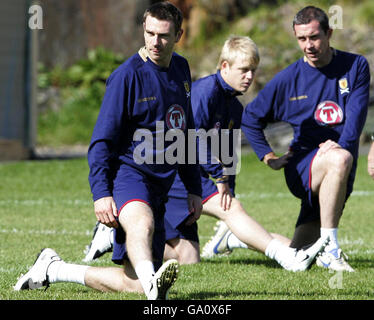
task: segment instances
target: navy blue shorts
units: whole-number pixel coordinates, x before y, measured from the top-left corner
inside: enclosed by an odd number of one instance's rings
[[[198,227],[196,222],[190,226],[186,226],[185,223],[190,214],[188,209],[187,196],[187,192],[184,187],[180,187],[179,181],[175,186],[175,183],[169,193],[169,199],[166,205],[165,222],[164,220],[165,228],[166,240],[177,238],[179,238],[199,242],[198,233]],[[215,184],[208,176],[201,175],[202,183],[202,202],[204,203],[219,192]],[[234,195],[235,178],[234,176],[230,176],[229,184]]]
[[[314,158],[319,149],[319,147],[309,152],[300,152],[295,154],[289,161],[284,170],[287,185],[292,194],[301,200],[301,207],[298,219],[296,223],[296,227],[309,222],[320,220],[320,209],[318,196],[313,196],[311,188],[311,169]],[[346,200],[352,192],[355,172],[353,168],[348,180]]]
[[[153,261],[156,271],[162,264],[165,245],[164,215],[165,211],[165,203],[167,199],[165,194],[160,191],[160,187],[155,184],[150,182],[145,175],[134,169],[127,167],[125,168],[127,169],[119,171],[114,181],[113,188],[113,197],[120,215],[123,207],[130,202],[135,201],[139,201],[148,204],[152,209],[154,217],[154,232],[152,246]],[[115,228],[112,261],[117,264],[123,264],[123,259],[128,259],[125,241],[126,239],[126,234],[121,226],[116,229]]]

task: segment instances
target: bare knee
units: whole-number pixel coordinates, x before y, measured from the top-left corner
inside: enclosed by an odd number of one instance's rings
[[[190,249],[186,251],[179,254],[178,255],[178,262],[182,265],[191,264],[195,264],[200,262],[200,255],[199,251],[195,250],[194,248],[190,248]]]
[[[177,259],[180,264],[194,264],[200,262],[200,252],[199,243],[194,241],[176,238],[174,239],[168,240],[168,244],[172,249],[175,255],[175,259]]]
[[[218,218],[226,223],[235,217],[242,216],[248,216],[248,215],[242,205],[238,199],[234,198],[232,198],[232,201],[229,209],[225,211],[219,207],[219,208],[221,211],[221,213]]]
[[[344,183],[348,177],[352,167],[353,162],[353,158],[350,152],[344,149],[340,148],[335,148],[320,156],[315,157],[312,166],[312,190],[317,193],[323,181],[327,178],[338,183]]]
[[[221,220],[226,223],[227,226],[233,231],[234,226],[240,227],[240,225],[247,225],[253,222],[254,220],[246,211],[240,202],[240,201],[235,198],[234,197],[230,208],[230,209],[226,211]]]
[[[331,164],[330,168],[335,171],[339,174],[344,176],[348,175],[352,167],[353,161],[353,157],[349,151],[342,149],[338,149],[333,151],[331,159]]]
[[[223,210],[221,206],[220,200],[220,196],[217,194],[208,200],[203,206],[203,214],[211,216],[223,221],[226,222],[231,215],[236,213],[240,211],[245,212],[245,211],[240,202],[240,201],[235,198],[232,198],[232,201],[229,210]]]
[[[139,235],[146,235],[149,237],[153,235],[154,229],[154,221],[152,212],[140,212],[142,211],[136,212],[133,211],[129,212],[122,212],[120,216],[120,222],[124,229],[127,235],[131,234],[136,237]]]

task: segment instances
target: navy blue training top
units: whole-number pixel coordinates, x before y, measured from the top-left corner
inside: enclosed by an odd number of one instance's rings
[[[143,54],[143,47],[139,52],[128,59],[111,74],[106,83],[106,91],[94,130],[88,152],[89,174],[89,181],[94,201],[103,197],[112,195],[112,182],[117,170],[125,170],[130,167],[141,172],[160,188],[166,194],[169,190],[178,171],[189,192],[201,196],[201,183],[198,166],[176,163],[172,164],[166,160],[161,161],[166,151],[174,141],[165,141],[164,136],[170,129],[178,129],[185,133],[187,129],[195,129],[190,104],[190,96],[191,78],[188,62],[180,55],[173,53],[169,68],[162,68],[155,64]],[[138,162],[137,158],[145,157],[144,153],[151,156],[151,161]],[[186,137],[183,147],[188,148],[188,140]]]
[[[366,120],[369,96],[370,74],[368,62],[363,56],[337,50],[334,50],[333,58],[329,64],[321,68],[315,68],[309,65],[305,59],[301,58],[279,73],[261,90],[256,98],[245,107],[242,119],[242,129],[260,160],[272,150],[265,138],[263,130],[269,122],[282,121],[289,123],[295,133],[289,149],[295,152],[309,151],[318,148],[319,144],[329,139],[335,141],[342,147],[351,152],[354,158],[358,157],[359,138]]]
[[[212,148],[209,139],[206,149],[206,163],[200,163],[201,174],[206,177],[221,178],[224,174],[224,166],[232,166],[232,162],[226,164],[221,155],[231,156],[235,150],[233,145],[236,140],[233,137],[233,129],[240,130],[243,107],[237,97],[238,93],[229,85],[224,81],[219,70],[217,73],[201,78],[193,82],[191,93],[191,102],[194,120],[196,129],[203,129],[207,132],[212,129],[216,130],[218,148]],[[168,195],[179,198],[185,193],[185,189],[178,175]],[[220,161],[209,161],[213,157],[217,157]],[[217,150],[217,154],[212,154],[211,150]],[[225,134],[229,137],[223,138]]]

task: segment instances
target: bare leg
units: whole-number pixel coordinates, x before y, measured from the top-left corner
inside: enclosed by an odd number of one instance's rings
[[[142,286],[135,271],[136,266],[144,261],[152,262],[152,253],[151,248],[153,232],[153,215],[152,211],[148,205],[141,202],[134,201],[129,203],[122,209],[119,217],[119,221],[126,234],[126,245],[130,261],[124,260],[124,269],[112,267],[108,268],[100,268],[92,267],[88,269],[85,275],[85,279],[86,285],[92,288],[103,291],[116,291],[143,292]],[[152,269],[147,276],[150,280],[153,274]],[[145,282],[149,280],[147,278]]]
[[[352,165],[353,158],[349,152],[339,147],[328,150],[326,153],[318,153],[314,159],[312,165],[312,192],[319,197],[320,211],[320,221],[316,221],[300,225],[296,228],[292,242],[291,247],[299,248],[315,241],[321,236],[321,228],[331,229],[338,228],[339,223],[342,213],[346,197],[347,185],[347,181]],[[335,244],[337,244],[337,239],[334,239]]]
[[[353,157],[349,152],[341,148],[334,148],[319,156],[318,152],[313,162],[312,167],[312,191],[319,196],[320,207],[321,227],[324,228],[337,228],[341,217],[346,197],[347,185],[347,180],[352,167]]]
[[[290,246],[291,242],[291,239],[288,238],[282,235],[275,233],[270,233],[272,237],[278,240],[282,243],[287,246]]]
[[[305,271],[318,253],[323,249],[325,245],[323,241],[319,241],[306,251],[303,250],[297,251],[289,247],[290,240],[282,236],[281,241],[275,238],[256,221],[247,214],[237,199],[233,198],[230,209],[225,211],[221,207],[219,194],[211,198],[204,204],[203,213],[213,216],[223,221],[231,231],[222,228],[222,238],[217,238],[218,242],[212,239],[204,248],[203,251],[205,257],[210,257],[212,251],[214,255],[218,250],[224,251],[224,245],[228,250],[232,246],[237,247],[238,244],[228,244],[236,239],[231,239],[233,233],[242,243],[247,245],[248,248],[252,248],[264,253],[268,257],[277,261],[281,266],[287,270],[298,271]],[[224,243],[223,246],[219,249],[220,243]],[[221,231],[217,231],[218,236]],[[282,243],[283,240],[286,244]]]
[[[194,264],[200,262],[200,254],[199,243],[194,241],[184,239],[176,238],[175,239],[171,239],[167,241],[167,243],[165,247],[164,260],[172,259],[176,259],[181,264]]]
[[[142,261],[152,261],[152,240],[154,228],[153,214],[151,208],[145,203],[135,201],[127,204],[122,210],[119,217],[119,220],[126,233],[126,245],[130,261],[135,268],[138,263]]]
[[[165,245],[164,256],[164,261],[166,261],[170,259],[175,259],[179,261],[180,264],[180,261],[178,259],[178,254],[172,245],[168,244],[168,242],[167,241]]]
[[[87,269],[85,276],[85,282],[86,286],[100,291],[129,292],[136,292],[143,293],[143,289],[140,282],[137,277],[135,272],[129,261],[124,261],[124,268],[112,267],[91,267]]]
[[[231,206],[229,210],[225,211],[221,208],[219,200],[219,195],[215,195],[206,202],[203,207],[203,213],[217,218],[224,221],[237,238],[243,242],[249,247],[253,248],[258,251],[265,252],[267,246],[273,239],[272,235],[267,231],[254,219],[248,215],[238,200],[234,198],[232,200]]]

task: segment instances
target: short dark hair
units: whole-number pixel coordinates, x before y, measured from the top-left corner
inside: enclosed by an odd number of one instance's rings
[[[151,16],[160,20],[172,21],[174,23],[175,29],[175,34],[177,34],[181,29],[183,18],[182,12],[175,6],[171,3],[167,1],[162,1],[164,2],[158,2],[150,6],[145,12],[143,16],[143,24],[148,16]]]
[[[293,30],[295,26],[295,25],[308,24],[313,20],[314,20],[318,21],[322,30],[326,33],[330,28],[329,23],[329,19],[325,12],[321,9],[313,6],[307,6],[298,12],[295,16],[293,20]]]

